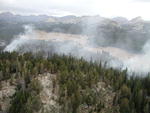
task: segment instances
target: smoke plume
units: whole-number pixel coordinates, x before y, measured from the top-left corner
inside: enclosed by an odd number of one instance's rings
[[[149,71],[150,73],[150,40],[144,45],[143,49],[143,53],[141,54],[136,55],[132,57],[127,60],[124,61],[124,67],[127,67],[130,72],[135,72],[141,74],[145,73],[146,75]]]
[[[14,52],[12,51],[25,52],[31,52],[35,53],[41,51],[48,53],[46,52],[61,54],[70,55],[70,54],[78,58],[82,57],[87,60],[100,61],[107,62],[108,65],[115,68],[124,69],[128,68],[128,72],[143,73],[148,73],[150,70],[150,59],[149,61],[150,53],[150,41],[145,44],[143,48],[144,53],[140,54],[134,54],[120,48],[110,47],[105,47],[99,46],[91,39],[94,37],[90,37],[85,35],[77,35],[62,33],[52,32],[48,33],[43,31],[37,30],[32,26],[25,26],[25,33],[17,36],[4,50],[5,51]]]

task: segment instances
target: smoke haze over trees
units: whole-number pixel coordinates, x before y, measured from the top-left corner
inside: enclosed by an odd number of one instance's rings
[[[1,48],[5,48],[4,51],[17,51],[22,50],[22,52],[30,52],[28,51],[37,52],[42,51],[68,55],[71,54],[79,58],[83,57],[88,60],[92,59],[100,61],[101,60],[108,63],[108,66],[112,66],[116,68],[121,68],[123,69],[128,68],[129,71],[133,72],[148,73],[150,68],[149,57],[149,42],[150,30],[149,32],[150,25],[150,21],[145,21],[140,17],[135,18],[129,21],[126,18],[120,17],[113,18],[111,19],[98,16],[86,16],[78,17],[74,16],[56,17],[48,16],[44,15],[34,16],[28,16],[14,15],[11,13],[2,13],[0,15],[1,31],[0,29],[1,40],[0,38],[2,44]],[[6,32],[9,31],[9,33]]]

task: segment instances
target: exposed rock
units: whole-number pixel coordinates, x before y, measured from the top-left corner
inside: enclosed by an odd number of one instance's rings
[[[104,106],[101,108],[100,113],[119,113],[118,108],[119,110],[119,106],[113,106],[113,102],[116,94],[116,92],[114,92],[112,87],[110,85],[106,85],[106,83],[102,81],[101,81],[93,88],[94,92],[95,90],[96,92],[99,97],[99,99]],[[89,113],[90,110],[94,108],[91,106],[89,107],[85,105],[81,105],[79,109],[81,110],[79,110],[80,112],[78,113]]]
[[[10,99],[11,101],[10,97],[13,96],[14,92],[15,94],[15,90],[16,86],[11,84],[10,85],[10,81],[1,81],[0,86],[1,84],[0,95],[0,112],[4,112],[7,111],[10,105]]]
[[[56,86],[54,81],[56,81],[56,75],[48,73],[45,74],[43,74],[39,75],[36,79],[38,79],[40,82],[43,88],[43,89],[40,94],[40,96],[43,106],[41,110],[40,109],[40,113],[48,113],[46,112],[58,113],[59,111],[59,106],[57,102],[57,96],[58,98],[57,94],[58,94],[57,92],[58,88],[57,84]]]
[[[59,87],[57,81],[58,83],[56,76],[57,76],[56,74],[44,73],[45,74],[40,74],[34,78],[32,79],[35,79],[39,81],[42,87],[42,89],[39,95],[37,95],[41,98],[39,98],[42,104],[42,106],[40,109],[37,113],[61,113],[60,108],[61,110],[61,107],[58,102],[58,95]],[[94,85],[92,89],[93,93],[94,91],[98,97],[97,99],[102,103],[101,113],[119,113],[119,111],[115,111],[119,109],[119,107],[117,106],[113,106],[113,102],[116,94],[116,92],[114,92],[112,87],[104,82],[102,81],[98,82],[98,84]],[[12,84],[10,79],[7,81],[2,81],[0,84],[1,84],[0,95],[0,113],[3,112],[7,112],[8,108],[9,109],[11,97],[15,92],[16,84]],[[92,106],[88,106],[85,104],[81,104],[78,109],[78,113],[89,113],[91,110],[96,109]]]

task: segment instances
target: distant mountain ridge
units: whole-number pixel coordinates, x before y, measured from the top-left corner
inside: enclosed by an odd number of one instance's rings
[[[109,20],[114,21],[120,24],[122,24],[130,22],[130,23],[135,22],[141,21],[145,22],[144,21],[141,16],[133,18],[132,20],[128,20],[128,19],[123,17],[107,18],[102,17],[98,15],[94,16],[82,16],[78,17],[73,15],[70,15],[59,17],[44,15],[30,15],[28,16],[18,15],[8,12],[2,12],[4,13],[0,13],[0,20],[3,20],[8,21],[6,20],[13,21],[36,21],[34,22],[40,21],[44,21],[48,20],[47,21],[51,19],[54,19],[56,23],[57,22],[62,22],[63,24],[63,22],[71,20],[75,22],[76,21],[80,21],[88,19],[92,19],[92,18],[100,21],[103,20],[107,20],[105,19]],[[11,19],[11,20],[8,19],[12,18]]]
[[[57,32],[73,34],[77,34],[86,35],[93,38],[92,40],[96,45],[101,46],[110,46],[117,47],[132,51],[133,52],[139,52],[141,51],[143,46],[150,38],[150,21],[146,21],[141,18],[142,17],[137,17],[131,20],[129,20],[123,17],[107,18],[102,17],[97,15],[95,16],[83,16],[79,17],[72,15],[70,15],[62,17],[58,17],[43,15],[32,15],[28,16],[16,15],[9,12],[5,12],[0,14],[0,39],[6,41],[6,43],[8,43],[17,35],[21,33],[24,33],[24,25],[33,25],[36,29],[48,32]]]
[[[16,22],[33,22],[44,21],[48,19],[48,16],[46,15],[42,15],[34,16],[36,15],[25,16],[19,15],[15,15],[9,12],[4,12],[6,13],[1,13],[0,16],[0,21]]]

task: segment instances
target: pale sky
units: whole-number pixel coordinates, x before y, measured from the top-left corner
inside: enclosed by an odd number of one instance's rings
[[[139,16],[146,20],[150,20],[150,0],[0,0],[0,12],[10,11],[16,14],[30,15],[31,14],[45,14],[55,16],[75,15],[77,16],[90,15],[99,15],[105,17],[113,17],[120,16],[125,17],[129,19]]]

